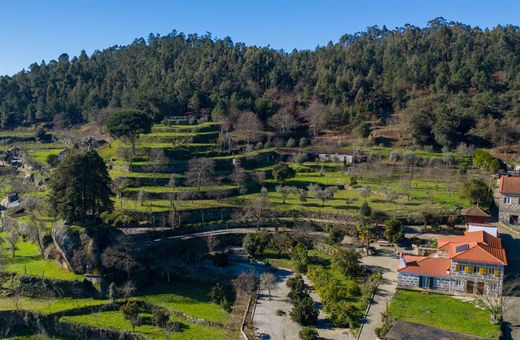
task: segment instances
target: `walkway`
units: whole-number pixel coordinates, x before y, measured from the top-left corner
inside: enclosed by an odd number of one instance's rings
[[[382,326],[382,318],[381,313],[385,313],[388,304],[396,290],[396,270],[398,262],[397,255],[396,257],[386,256],[367,256],[362,259],[363,264],[383,271],[383,279],[378,288],[371,304],[365,321],[360,331],[358,339],[363,340],[372,340],[376,339],[375,329]]]

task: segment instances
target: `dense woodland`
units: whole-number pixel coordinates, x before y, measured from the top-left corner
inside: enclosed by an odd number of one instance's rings
[[[157,121],[175,114],[211,114],[214,120],[238,121],[238,116],[257,115],[261,124],[285,134],[300,126],[309,127],[309,134],[316,135],[327,129],[343,133],[354,132],[365,138],[376,126],[397,125],[416,145],[451,148],[463,143],[480,146],[503,145],[517,142],[520,135],[520,28],[516,26],[501,26],[485,30],[436,18],[423,28],[408,25],[394,30],[374,26],[361,33],[343,35],[338,41],[316,49],[287,52],[232,42],[230,38],[214,39],[209,35],[185,35],[174,31],[166,36],[150,35],[147,40],[141,38],[126,46],[116,46],[88,55],[84,52],[71,59],[64,53],[55,61],[37,63],[11,77],[0,77],[0,106],[1,128],[8,129],[33,123],[54,122],[55,129],[86,121],[101,122],[111,108],[128,108],[143,109]]]

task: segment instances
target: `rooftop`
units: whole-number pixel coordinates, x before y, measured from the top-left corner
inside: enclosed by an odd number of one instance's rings
[[[520,195],[520,177],[510,177],[504,176],[500,178],[499,192],[503,194],[507,194]]]
[[[487,218],[491,216],[488,214],[477,206],[478,207],[472,207],[464,209],[461,210],[460,215],[462,216],[481,217],[485,217]]]

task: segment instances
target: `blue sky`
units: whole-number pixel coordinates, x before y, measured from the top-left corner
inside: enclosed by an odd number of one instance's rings
[[[138,1],[92,0],[88,1],[64,0],[31,1],[27,0],[0,0],[0,75],[16,73],[36,61],[56,59],[62,53],[67,53],[72,57],[84,49],[90,54],[97,49],[130,43],[137,37],[147,37],[150,32],[166,34],[175,29],[180,32],[203,34],[210,31],[215,38],[229,36],[236,42],[240,41],[250,45],[269,46],[278,49],[313,49],[330,41],[336,41],[345,33],[355,33],[373,25],[393,28],[407,24],[423,26],[431,19],[440,16],[450,20],[481,27],[493,27],[499,24],[511,24],[520,25],[520,0],[495,0],[491,1],[471,0],[400,0],[344,1],[324,0],[202,0]]]

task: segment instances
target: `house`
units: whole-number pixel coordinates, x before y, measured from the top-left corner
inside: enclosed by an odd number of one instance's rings
[[[341,162],[344,164],[351,164],[355,162],[355,158],[354,155],[347,154],[343,154],[333,153],[335,154],[329,153],[319,153],[317,158],[321,161],[324,162]]]
[[[478,207],[472,207],[464,209],[461,210],[460,215],[465,218],[466,224],[475,223],[487,223],[489,219],[490,215],[485,212],[477,206]]]
[[[499,220],[510,225],[520,225],[519,215],[520,217],[520,177],[512,177],[502,176],[499,181],[499,186],[497,202],[499,210]]]
[[[501,295],[504,269],[507,264],[506,254],[501,242],[500,235],[494,236],[483,230],[467,229],[463,236],[456,236],[440,238],[435,252],[427,256],[420,256],[400,255],[397,273],[397,281],[398,287],[409,289],[423,290],[451,294],[472,294]]]
[[[9,192],[11,193],[8,193],[7,197],[5,198],[1,201],[1,205],[6,208],[12,208],[16,207],[20,205],[19,199],[17,193],[13,192]]]

